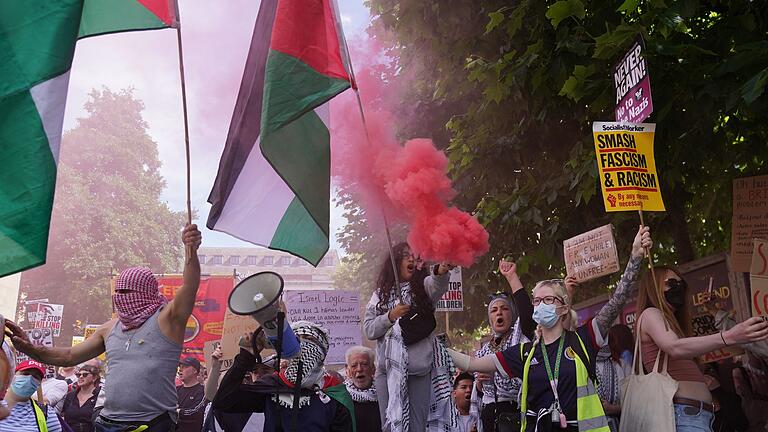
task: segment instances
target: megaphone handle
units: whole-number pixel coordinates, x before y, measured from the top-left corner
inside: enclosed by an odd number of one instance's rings
[[[280,369],[282,346],[284,326],[285,324],[285,313],[281,311],[278,311],[276,316],[278,335],[275,344],[276,354],[275,363],[278,374],[281,372]],[[279,394],[275,394],[275,401],[277,405],[278,409],[278,414],[276,417],[276,430],[282,430],[282,416],[279,412],[280,405],[279,404]]]
[[[301,391],[301,387],[303,367],[302,361],[299,358],[298,363],[298,367],[295,385],[294,389],[293,402],[292,416],[291,425],[291,432],[297,432],[297,422],[299,410]]]

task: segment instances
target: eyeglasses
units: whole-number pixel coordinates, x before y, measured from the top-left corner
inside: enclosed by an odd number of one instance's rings
[[[89,372],[79,372],[81,373],[76,373],[75,376],[80,377],[85,377],[92,374]]]
[[[546,305],[551,305],[555,303],[555,301],[559,302],[560,304],[565,305],[565,302],[560,297],[554,296],[546,296],[544,297],[534,297],[532,300],[533,305],[536,306],[541,305],[539,304],[544,303]]]

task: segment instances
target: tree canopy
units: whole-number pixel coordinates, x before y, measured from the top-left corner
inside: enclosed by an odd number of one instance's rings
[[[147,133],[147,124],[142,117],[143,103],[134,96],[131,90],[113,91],[105,89],[92,91],[85,107],[88,116],[79,119],[77,125],[63,136],[46,265],[22,273],[21,290],[28,299],[48,298],[51,303],[64,304],[61,344],[68,344],[74,321],[99,325],[109,319],[111,310],[110,279],[114,273],[131,266],[144,265],[158,273],[177,271],[181,268],[182,247],[180,233],[185,221],[184,213],[172,211],[160,196],[166,184],[161,175],[157,144]]]
[[[765,172],[768,155],[768,98],[764,93],[768,78],[768,8],[765,1],[627,0],[623,2],[578,0],[540,1],[535,0],[451,2],[412,0],[368,0],[374,22],[369,31],[391,52],[401,93],[397,128],[403,137],[430,137],[448,153],[459,206],[474,212],[490,233],[491,251],[473,267],[466,297],[469,313],[461,315],[467,329],[485,320],[484,296],[470,294],[504,288],[494,271],[499,258],[509,253],[518,261],[523,280],[529,287],[535,280],[563,275],[562,240],[608,222],[615,225],[620,256],[626,260],[639,220],[635,212],[605,213],[601,199],[591,132],[592,121],[612,121],[614,102],[612,68],[638,35],[644,37],[655,111],[647,121],[656,123],[655,154],[667,212],[646,214],[646,223],[652,227],[655,260],[666,263],[681,263],[730,249],[732,179]],[[609,281],[602,279],[584,288],[576,300],[605,291]],[[367,240],[357,227],[344,235]]]

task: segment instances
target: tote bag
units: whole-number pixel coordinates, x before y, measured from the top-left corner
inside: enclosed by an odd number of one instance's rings
[[[637,324],[637,334],[634,351],[632,374],[628,376],[622,386],[622,406],[619,427],[619,432],[639,432],[643,431],[666,432],[676,432],[673,398],[679,384],[667,373],[668,357],[660,348],[652,371],[646,375],[643,367],[641,343],[642,335],[640,326],[642,319]],[[660,360],[663,355],[663,361],[660,368]]]

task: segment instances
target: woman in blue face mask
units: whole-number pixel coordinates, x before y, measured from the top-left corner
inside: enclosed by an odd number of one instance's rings
[[[613,299],[595,317],[573,331],[570,299],[564,281],[560,279],[547,280],[538,282],[533,291],[533,319],[538,325],[536,340],[532,343],[519,344],[497,353],[477,359],[449,350],[457,368],[471,372],[497,372],[506,377],[517,377],[522,379],[522,389],[519,403],[521,412],[521,431],[581,431],[610,432],[601,401],[596,390],[595,361],[598,350],[607,343],[607,335],[612,322],[636,284],[643,257],[643,250],[651,244],[648,228],[640,227],[633,243],[632,253],[626,270],[615,290]]]
[[[52,407],[41,406],[30,398],[38,389],[45,374],[45,368],[43,364],[33,360],[27,360],[20,363],[16,368],[16,372],[4,400],[11,414],[0,422],[0,432],[36,432],[46,430],[50,432],[62,432],[62,427],[55,411]]]

